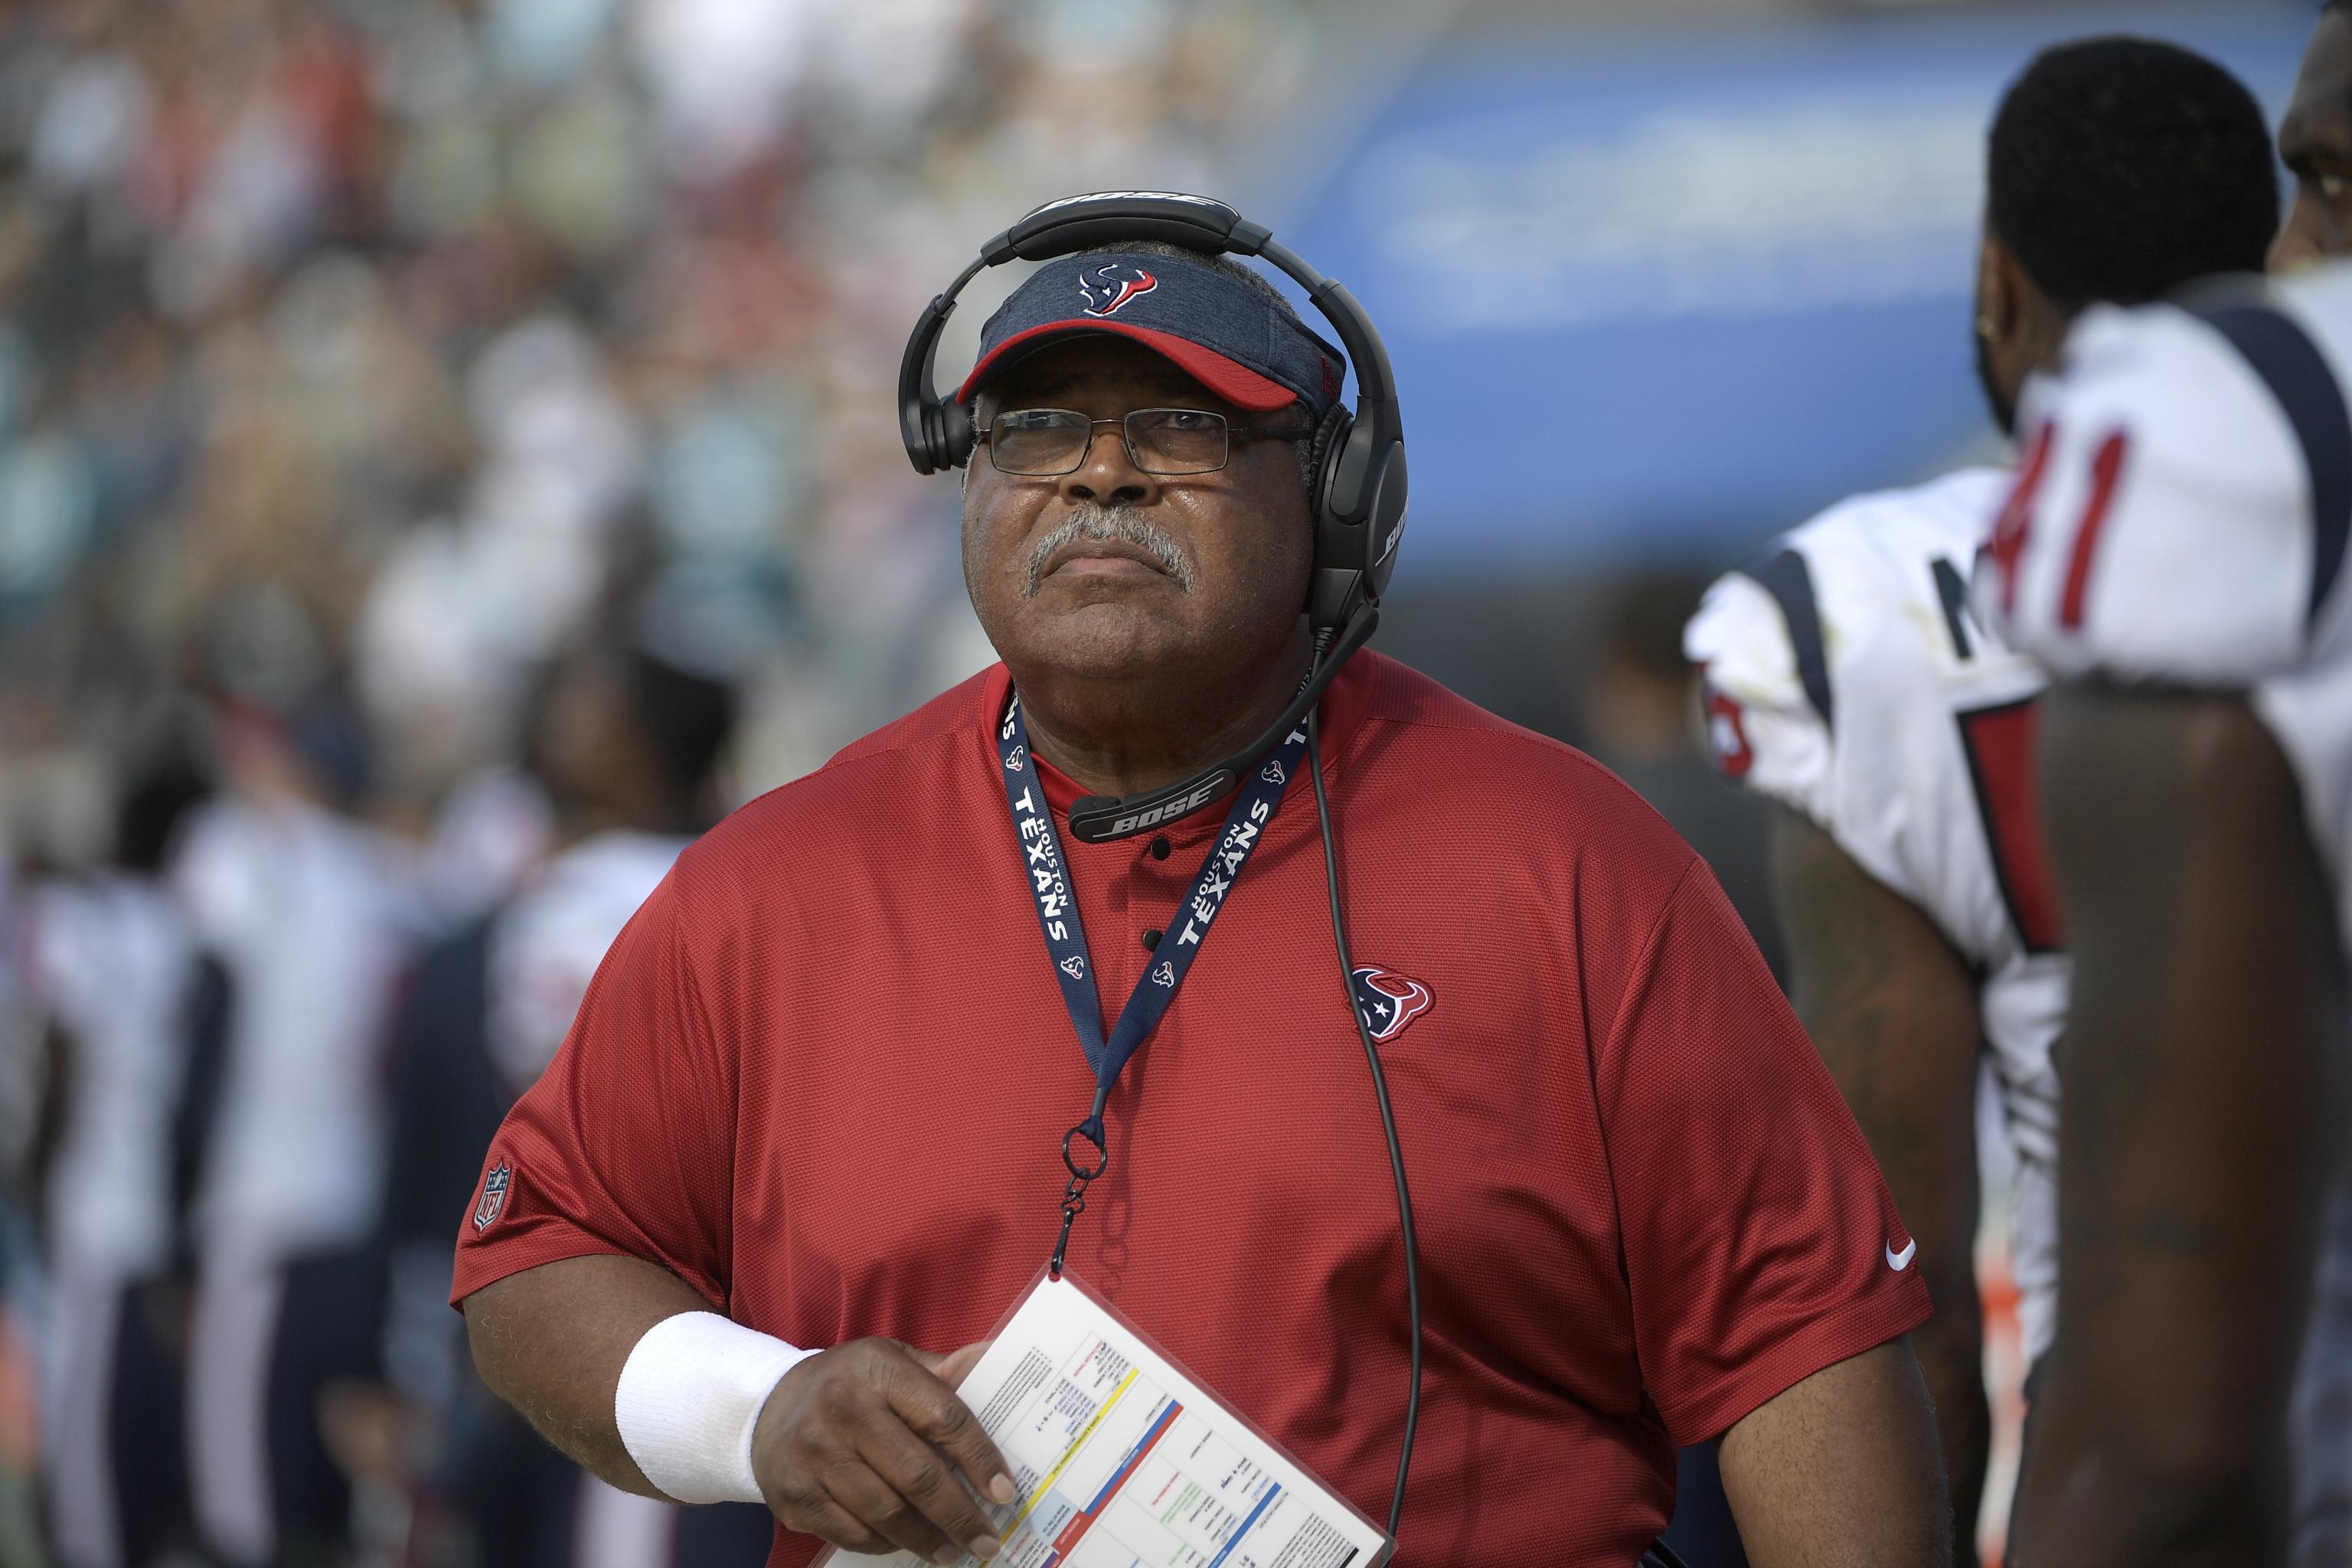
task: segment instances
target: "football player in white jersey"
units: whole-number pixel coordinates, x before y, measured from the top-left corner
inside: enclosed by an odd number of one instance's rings
[[[1983,468],[1841,504],[1779,541],[1759,562],[1716,584],[1686,634],[1686,652],[1706,669],[1707,715],[1723,772],[1785,804],[1775,831],[1774,868],[1799,1010],[1870,1140],[1916,1243],[1916,1256],[1889,1254],[1887,1268],[1920,1268],[1939,1310],[1914,1340],[1937,1404],[1955,1514],[1957,1561],[1972,1562],[1990,1429],[1972,1249],[1979,1213],[1974,1112],[1981,1054],[1990,1050],[2019,1170],[2013,1259],[2028,1356],[2039,1356],[2054,1332],[2058,1271],[2054,1173],[2058,1089],[2050,1054],[2065,1013],[2069,960],[2029,773],[2043,675],[1971,617],[1966,584],[2008,475]],[[2027,374],[2054,359],[2072,319],[2095,301],[2147,301],[2212,271],[2259,266],[2278,215],[2267,131],[2253,98],[2221,67],[2166,44],[2105,37],[2051,49],[2012,86],[1993,125],[1978,292],[1979,370],[1996,417],[2006,430]]]
[[[2352,933],[2352,604],[2341,584],[2352,510],[2352,268],[2338,263],[2268,286],[2239,284],[2135,313],[2095,313],[2074,334],[2063,376],[2036,387],[2028,411],[2033,443],[1978,584],[1979,602],[2060,679],[2042,761],[2056,869],[2074,917],[2081,973],[2065,1053],[2062,1267],[2069,1279],[2039,1445],[2028,1470],[2019,1531],[2021,1563],[2352,1563],[2352,1209],[2345,1190],[2348,1077],[2344,942]],[[2352,153],[2352,20],[2331,5],[2316,36],[2281,142],[2302,189],[2273,259],[2287,266],[2352,247],[2339,204]]]
[[[2346,1150],[2347,1076],[2342,936],[2352,931],[2345,855],[2352,841],[2352,600],[2342,570],[2352,510],[2352,268],[2338,264],[2278,282],[2084,321],[2062,378],[2038,386],[2028,406],[2035,447],[1989,550],[1979,598],[2058,679],[2042,762],[2055,866],[2072,915],[2080,970],[2064,1062],[2062,1328],[2021,1521],[2024,1562],[2256,1563],[2287,1556],[2290,1392],[2321,1273],[2326,1202]],[[2344,1457],[2304,1448],[2299,1563],[2352,1561],[2340,1510],[2326,1507]],[[2314,1346],[2318,1382],[2341,1381],[2343,1346]]]

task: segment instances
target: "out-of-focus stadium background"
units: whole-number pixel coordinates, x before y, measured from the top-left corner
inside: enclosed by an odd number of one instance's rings
[[[1592,747],[1654,795],[1756,906],[1755,821],[1704,774],[1675,638],[1698,582],[1825,502],[1994,450],[1969,356],[1983,131],[2000,89],[2042,42],[2120,28],[2179,39],[2231,65],[2276,114],[2313,11],[2289,0],[2143,5],[1642,0],[0,0],[0,923],[112,855],[122,790],[162,759],[190,759],[229,795],[266,795],[295,766],[307,798],[364,838],[403,963],[512,895],[546,847],[547,816],[523,775],[525,721],[551,662],[585,638],[616,639],[735,685],[742,710],[725,778],[736,801],[787,780],[987,660],[956,569],[954,484],[914,477],[898,448],[891,385],[911,318],[985,237],[1038,201],[1082,189],[1164,187],[1224,195],[1350,286],[1383,327],[1407,400],[1415,507],[1381,645],[1509,717]],[[59,1316],[40,1228],[45,1115],[58,1100],[37,986],[0,975],[0,1157],[9,1193],[0,1469],[29,1477],[48,1428]],[[975,288],[941,356],[957,363],[1009,277]],[[39,1563],[22,1495],[0,1528],[0,1563]],[[382,1125],[345,1149],[361,1188],[383,1174]]]

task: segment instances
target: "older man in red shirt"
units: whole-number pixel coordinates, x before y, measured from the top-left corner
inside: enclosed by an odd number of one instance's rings
[[[612,950],[561,1056],[501,1130],[459,1245],[457,1281],[483,1374],[562,1447],[614,1483],[683,1499],[764,1498],[782,1522],[772,1565],[797,1568],[823,1546],[989,1557],[1000,1548],[980,1502],[1011,1495],[1000,1458],[949,1387],[1053,1246],[1065,1132],[1091,1101],[1116,1154],[1068,1241],[1068,1266],[1360,1509],[1388,1500],[1412,1343],[1395,1193],[1357,1028],[1336,991],[1331,903],[1309,781],[1265,794],[1243,866],[1223,871],[1222,802],[1125,839],[1073,838],[1073,803],[1162,787],[1244,747],[1290,706],[1318,651],[1305,616],[1317,544],[1307,487],[1345,364],[1258,276],[1229,259],[1131,241],[1046,263],[991,321],[963,400],[987,451],[968,471],[963,545],[971,598],[1003,662],[741,811],[689,851]],[[1354,1004],[1385,1065],[1418,1222],[1427,1386],[1400,1563],[1633,1564],[1671,1511],[1675,1446],[1719,1438],[1727,1488],[1755,1563],[1942,1564],[1948,1534],[1931,1418],[1906,1333],[1929,1314],[1907,1237],[1843,1104],[1704,865],[1628,789],[1579,752],[1498,721],[1390,659],[1357,653],[1320,699],[1317,755],[1336,826]],[[1097,1102],[1100,1017],[1155,984],[1171,993],[1145,1047]]]

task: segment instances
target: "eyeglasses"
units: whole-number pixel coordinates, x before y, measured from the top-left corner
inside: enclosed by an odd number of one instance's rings
[[[1074,472],[1084,463],[1097,428],[1120,427],[1128,457],[1139,470],[1156,475],[1187,475],[1218,471],[1227,464],[1233,437],[1306,438],[1302,433],[1286,428],[1232,426],[1223,415],[1209,411],[1148,407],[1114,420],[1093,420],[1076,411],[1052,409],[1006,411],[996,416],[979,437],[988,447],[991,462],[1002,473],[1024,476],[1057,476]]]

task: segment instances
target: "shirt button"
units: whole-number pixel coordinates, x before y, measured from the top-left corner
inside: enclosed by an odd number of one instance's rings
[[[1150,842],[1149,848],[1153,859],[1165,861],[1171,854],[1172,847],[1170,839],[1164,836],[1157,836]]]
[[[1148,929],[1142,932],[1141,941],[1147,951],[1154,951],[1159,944],[1163,934],[1161,931],[1154,929]]]

